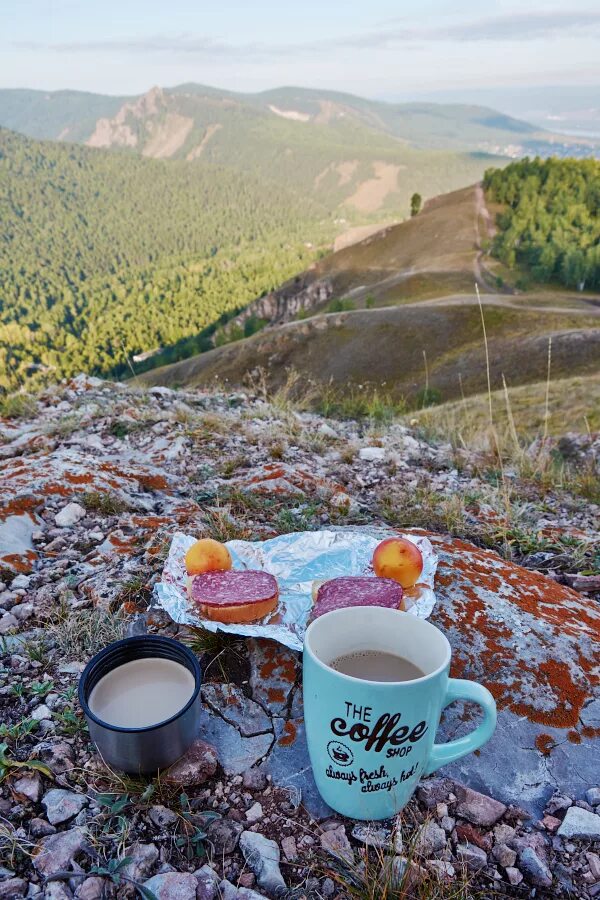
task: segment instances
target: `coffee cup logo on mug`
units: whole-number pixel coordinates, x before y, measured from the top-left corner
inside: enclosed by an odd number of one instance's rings
[[[421,778],[479,748],[492,736],[496,722],[496,704],[488,689],[475,682],[449,678],[451,648],[445,635],[431,623],[404,612],[376,607],[338,609],[316,619],[306,631],[303,656],[304,710],[308,748],[317,788],[325,802],[339,813],[355,819],[376,820],[394,816],[408,803]],[[470,734],[444,744],[433,743],[443,709],[456,700],[473,701],[483,709],[484,719]]]

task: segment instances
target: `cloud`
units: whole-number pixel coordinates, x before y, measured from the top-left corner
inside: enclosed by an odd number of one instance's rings
[[[594,34],[600,26],[600,11],[586,9],[527,12],[479,19],[440,26],[412,27],[394,20],[385,27],[369,32],[295,44],[266,44],[258,42],[234,44],[207,36],[196,36],[185,34],[174,36],[160,35],[119,39],[51,43],[27,41],[13,42],[12,46],[18,49],[32,51],[49,51],[63,54],[80,53],[163,54],[192,56],[199,59],[262,60],[320,55],[342,50],[357,50],[390,49],[429,42],[489,42],[532,41],[557,36],[576,36]]]

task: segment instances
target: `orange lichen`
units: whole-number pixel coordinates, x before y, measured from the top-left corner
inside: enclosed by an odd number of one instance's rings
[[[577,744],[581,744],[581,736],[578,732],[574,730],[570,730],[567,735],[568,739],[571,743]]]
[[[76,473],[67,472],[65,475],[65,479],[73,484],[91,484],[94,480],[94,476],[90,473],[74,474]]]
[[[290,656],[286,656],[284,652],[275,649],[275,645],[265,648],[265,661],[261,667],[260,674],[261,679],[266,679],[272,676],[277,672],[277,676],[291,684],[296,680],[296,666],[295,662]]]
[[[36,559],[36,553],[32,550],[28,550],[21,554],[7,554],[0,557],[1,562],[19,573],[26,574],[32,571],[33,565]]]
[[[551,752],[555,745],[555,741],[549,734],[538,734],[535,740],[535,744],[537,748],[544,756],[548,756]]]
[[[267,692],[267,696],[270,703],[284,703],[286,698],[285,692],[279,688],[269,688]]]
[[[284,725],[282,737],[279,738],[278,743],[281,746],[287,746],[291,745],[295,742],[297,735],[297,729],[293,721],[287,720]]]

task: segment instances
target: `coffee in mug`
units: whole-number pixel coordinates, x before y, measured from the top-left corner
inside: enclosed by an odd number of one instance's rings
[[[422,677],[425,673],[409,660],[403,657],[383,651],[365,649],[340,656],[330,662],[331,668],[340,673],[357,678],[370,681],[393,682],[408,681]]]
[[[421,778],[479,748],[492,736],[496,722],[496,703],[488,690],[475,682],[449,678],[451,647],[442,632],[430,623],[411,614],[380,607],[355,607],[336,610],[318,617],[308,628],[304,640],[303,673],[304,714],[309,754],[317,787],[325,802],[340,814],[363,820],[376,820],[394,816],[408,803]],[[434,742],[443,708],[458,699],[474,702],[483,709],[484,719],[470,734],[442,745]]]

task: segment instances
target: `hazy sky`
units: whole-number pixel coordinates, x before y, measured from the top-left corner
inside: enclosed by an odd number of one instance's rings
[[[286,84],[333,88],[378,97],[453,88],[559,84],[600,84],[600,5],[597,0],[569,0],[559,3],[419,0],[304,0],[300,3],[262,0],[79,0],[0,0],[0,87],[71,88],[118,94],[138,93],[155,84],[166,86],[192,81],[238,90],[256,90]]]

